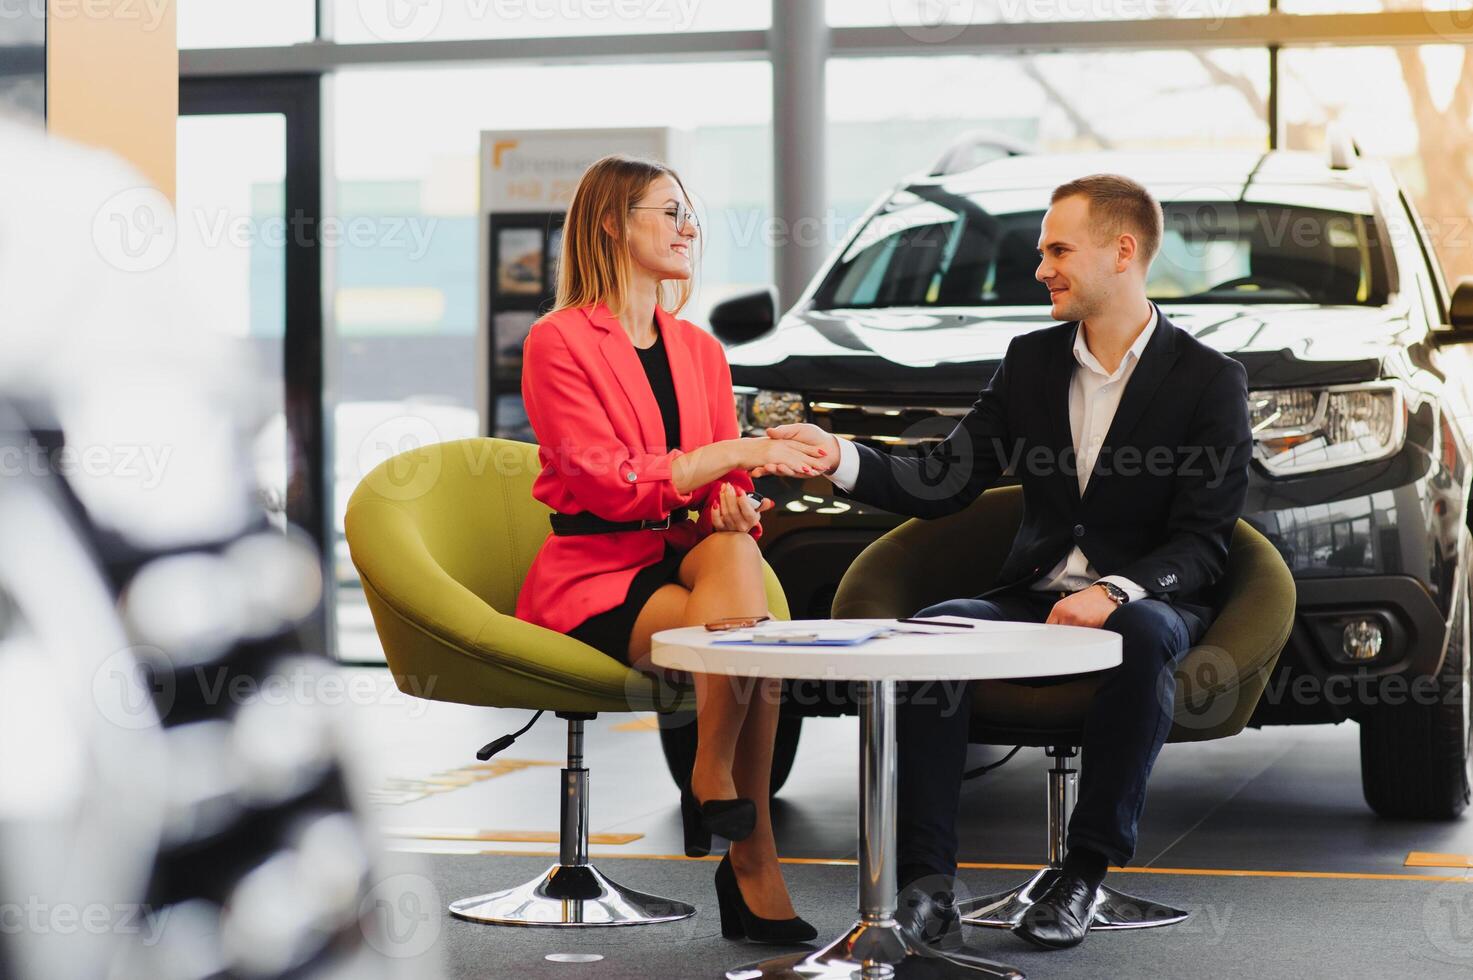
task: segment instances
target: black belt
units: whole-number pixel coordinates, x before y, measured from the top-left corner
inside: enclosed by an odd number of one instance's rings
[[[612,521],[601,518],[590,512],[571,514],[554,513],[549,516],[553,533],[559,536],[574,536],[640,530],[668,530],[691,519],[692,510],[676,510],[661,520]]]

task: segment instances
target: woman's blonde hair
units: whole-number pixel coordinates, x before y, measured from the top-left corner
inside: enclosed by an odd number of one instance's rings
[[[632,259],[627,242],[630,208],[638,202],[650,185],[664,175],[672,178],[685,196],[684,185],[674,170],[658,162],[611,154],[592,163],[579,180],[565,217],[554,310],[583,307],[603,302],[618,316],[632,284]],[[678,313],[690,299],[694,279],[661,282],[656,302],[670,313]],[[616,234],[610,235],[604,226],[605,217],[612,219]]]

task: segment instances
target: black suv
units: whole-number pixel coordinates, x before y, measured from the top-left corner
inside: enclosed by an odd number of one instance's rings
[[[1143,181],[1163,204],[1166,234],[1147,287],[1172,322],[1246,365],[1255,448],[1245,518],[1277,545],[1297,582],[1296,625],[1251,724],[1360,723],[1364,798],[1383,816],[1448,818],[1463,811],[1470,793],[1468,391],[1473,334],[1473,279],[1449,295],[1409,201],[1385,169],[1338,143],[1328,159],[1301,153],[1010,155],[958,172],[931,173],[904,182],[874,205],[779,323],[771,290],[732,299],[712,310],[712,327],[727,343],[742,424],[752,434],[771,424],[802,420],[898,452],[914,451],[948,433],[989,379],[1013,336],[1050,325],[1045,287],[1033,279],[1040,222],[1053,186],[1084,174],[1116,171]],[[765,518],[763,547],[799,619],[826,617],[840,576],[860,550],[902,518],[835,496],[826,480],[769,479],[759,487],[778,504]],[[803,714],[843,712],[843,698],[789,696],[778,755],[778,770],[790,764]],[[672,769],[689,750],[678,728],[665,734]]]

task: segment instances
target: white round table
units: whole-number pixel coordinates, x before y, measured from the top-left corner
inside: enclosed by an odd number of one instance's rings
[[[856,681],[865,684],[860,702],[859,857],[859,918],[849,931],[817,952],[790,954],[726,972],[728,980],[768,980],[774,978],[883,980],[908,976],[934,978],[989,976],[1021,980],[1021,971],[969,954],[915,945],[896,923],[896,834],[895,690],[897,681],[996,679],[1062,675],[1106,669],[1121,663],[1121,641],[1118,633],[1089,628],[946,618],[972,625],[937,635],[912,632],[875,638],[855,646],[747,645],[717,643],[724,634],[694,627],[662,631],[653,636],[652,662],[664,668],[733,676]],[[907,631],[927,628],[890,620],[843,620]],[[834,621],[795,621],[773,625],[794,629],[835,625]]]

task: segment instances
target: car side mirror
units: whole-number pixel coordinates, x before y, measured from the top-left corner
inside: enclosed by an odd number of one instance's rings
[[[1464,276],[1460,279],[1452,294],[1449,312],[1449,321],[1454,333],[1463,341],[1473,340],[1473,277]]]
[[[715,304],[710,311],[710,326],[715,336],[727,345],[744,343],[754,340],[771,330],[776,323],[778,306],[776,289],[770,285],[761,289],[739,295]]]

